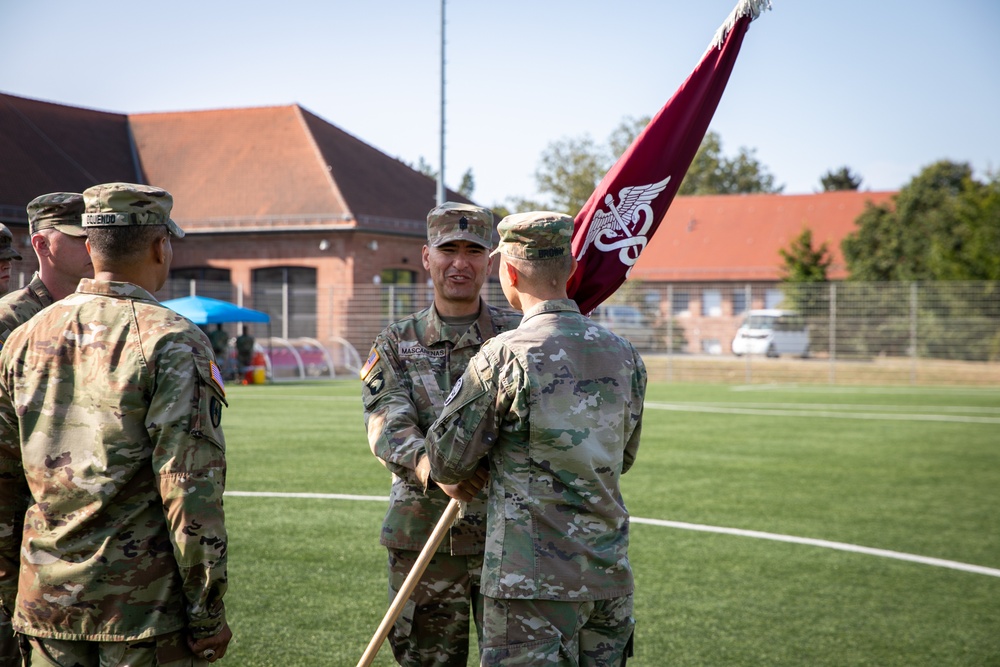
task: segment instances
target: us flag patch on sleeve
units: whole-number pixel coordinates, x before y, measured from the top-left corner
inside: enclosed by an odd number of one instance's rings
[[[222,392],[223,396],[225,396],[225,390],[223,377],[220,369],[214,361],[210,361],[211,375],[212,378]]]
[[[377,350],[373,346],[371,353],[366,362],[360,371],[359,376],[362,381],[366,379],[367,376],[378,362],[380,357]]]

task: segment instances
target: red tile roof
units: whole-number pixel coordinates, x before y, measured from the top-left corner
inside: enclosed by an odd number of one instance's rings
[[[0,213],[0,219],[25,220],[24,207],[36,195],[59,190],[80,191],[98,182],[139,181],[165,188],[175,197],[173,216],[189,231],[230,231],[310,229],[336,227],[357,227],[377,231],[424,236],[426,214],[435,204],[436,182],[297,105],[269,107],[123,115],[89,110],[0,94]],[[455,201],[469,200],[449,190],[446,198]],[[134,152],[128,132],[134,137]]]
[[[146,181],[171,191],[175,202],[172,216],[182,225],[194,230],[213,221],[234,219],[313,216],[338,221],[348,217],[349,211],[340,197],[304,125],[297,106],[144,114],[132,114],[130,118]]]
[[[147,181],[165,188],[175,196],[175,218],[186,230],[274,228],[284,229],[334,225],[369,226],[384,218],[413,223],[410,230],[424,235],[426,214],[435,204],[436,182],[295,104],[290,106],[129,115]],[[467,201],[451,191],[448,198]]]
[[[847,273],[840,246],[841,239],[856,229],[855,222],[868,205],[891,205],[895,192],[867,192],[840,191],[826,193],[799,195],[766,194],[689,196],[675,198],[659,227],[632,270],[630,278],[648,281],[780,281],[783,262],[778,249],[786,248],[806,228],[811,229],[814,249],[826,242],[833,259],[827,277],[837,280],[847,278]]]

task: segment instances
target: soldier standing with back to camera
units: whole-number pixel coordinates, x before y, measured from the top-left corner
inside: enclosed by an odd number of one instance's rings
[[[430,274],[435,295],[431,306],[390,325],[378,335],[361,374],[365,418],[371,450],[393,474],[390,502],[379,540],[389,551],[389,600],[394,598],[452,496],[468,502],[463,517],[452,526],[388,637],[398,664],[409,666],[467,665],[470,610],[480,636],[482,604],[479,587],[485,532],[485,507],[482,498],[472,500],[481,485],[473,481],[452,485],[437,484],[429,478],[429,465],[424,449],[424,435],[438,415],[450,390],[482,343],[497,334],[516,327],[521,315],[484,303],[479,294],[490,272],[494,217],[488,209],[448,201],[428,213],[427,242],[422,251],[423,266]]]
[[[646,367],[632,344],[582,316],[575,302],[567,298],[566,283],[576,265],[571,253],[573,218],[553,212],[534,212],[508,216],[499,224],[500,281],[509,302],[525,314],[519,328],[486,341],[446,400],[443,414],[426,435],[432,477],[448,484],[477,477],[484,456],[489,463],[487,537],[481,588],[485,597],[482,665],[622,666],[631,650],[633,628],[633,578],[628,556],[629,517],[620,490],[620,477],[632,467],[638,449],[646,383]]]
[[[173,253],[171,239],[184,233],[169,217],[172,204],[170,193],[148,186],[112,182],[85,190],[83,219],[96,278],[81,280],[76,292],[46,308],[12,333],[0,353],[0,537],[0,580],[0,604],[11,610],[27,663],[34,667],[164,666],[189,667],[222,658],[231,639],[223,599],[227,586],[227,541],[222,504],[226,467],[221,418],[225,390],[206,335],[188,320],[159,304],[152,295],[166,282]],[[10,542],[16,526],[24,526],[20,544]]]

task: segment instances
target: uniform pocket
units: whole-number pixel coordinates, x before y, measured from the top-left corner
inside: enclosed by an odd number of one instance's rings
[[[484,648],[482,652],[482,664],[487,667],[535,667],[539,665],[553,665],[560,664],[561,639],[558,635],[548,638],[520,643]]]

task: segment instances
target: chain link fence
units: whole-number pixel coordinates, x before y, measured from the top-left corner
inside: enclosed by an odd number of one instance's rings
[[[643,354],[652,380],[680,382],[929,385],[943,384],[1000,386],[1000,282],[752,284],[712,283],[655,284],[630,281],[592,314],[593,318],[632,341]],[[242,287],[223,282],[172,280],[156,295],[163,300],[196,294],[221,299],[270,314],[270,325],[254,325],[254,335],[291,340],[318,341],[329,353],[338,374],[354,372],[377,333],[389,323],[431,304],[433,288],[426,284],[379,284],[317,287],[290,281]],[[490,303],[507,305],[498,283],[486,284],[483,296]],[[233,336],[242,328],[233,323]]]

